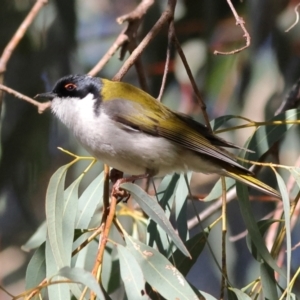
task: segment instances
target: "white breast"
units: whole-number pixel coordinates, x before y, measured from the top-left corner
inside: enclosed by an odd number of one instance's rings
[[[159,175],[163,175],[174,172],[181,172],[189,170],[193,170],[207,173],[216,172],[216,168],[212,164],[205,160],[200,159],[200,157],[192,152],[164,138],[149,135],[133,129],[113,120],[101,109],[98,117],[94,111],[94,102],[93,95],[89,94],[84,99],[72,98],[63,99],[57,98],[53,99],[51,108],[54,114],[69,128],[84,147],[92,155],[110,166],[131,175],[141,175],[150,172]]]

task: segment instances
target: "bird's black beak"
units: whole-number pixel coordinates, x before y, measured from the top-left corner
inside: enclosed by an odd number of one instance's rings
[[[50,101],[54,99],[57,95],[56,93],[52,92],[47,92],[45,93],[37,94],[34,98],[38,100],[50,100]]]

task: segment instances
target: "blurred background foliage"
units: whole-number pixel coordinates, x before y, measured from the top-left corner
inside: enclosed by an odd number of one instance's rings
[[[177,34],[207,106],[208,113],[211,119],[228,114],[241,115],[259,122],[271,117],[284,102],[287,93],[300,76],[300,45],[299,41],[300,25],[296,25],[289,33],[284,32],[295,20],[294,8],[298,1],[291,0],[272,0],[232,1],[239,14],[244,18],[251,37],[251,47],[237,55],[219,56],[213,54],[214,50],[229,51],[244,45],[245,41],[225,0],[178,0],[175,23]],[[86,154],[64,127],[51,117],[49,112],[39,115],[34,107],[9,95],[5,95],[1,116],[0,197],[0,283],[15,294],[24,290],[24,273],[31,254],[22,252],[20,247],[36,229],[45,217],[44,207],[45,193],[49,179],[57,168],[71,159],[56,149],[60,146],[78,154]],[[139,1],[129,0],[88,0],[50,0],[37,17],[11,57],[5,75],[5,85],[31,97],[40,92],[48,91],[57,79],[64,75],[72,73],[86,73],[93,67],[112,44],[122,27],[115,22],[116,18],[134,9]],[[173,108],[188,114],[201,121],[201,112],[184,69],[176,53],[172,50],[172,58],[163,102]],[[156,97],[160,88],[166,55],[167,43],[167,27],[153,41],[142,55],[150,93]],[[0,48],[2,52],[35,1],[31,0],[0,0]],[[246,247],[245,237],[227,244],[228,273],[237,286],[250,282],[256,267]],[[218,271],[206,249],[188,276],[188,280],[198,288],[218,297],[220,280]],[[281,164],[294,165],[299,153],[299,129],[294,127],[280,144],[279,155]],[[229,237],[242,233],[245,229],[236,201],[228,204]],[[154,24],[165,7],[167,1],[156,1],[144,18],[139,34],[142,38]],[[192,179],[192,191],[202,198],[209,192],[217,177],[198,174]],[[252,204],[256,217],[261,218],[274,209],[274,203],[262,200],[258,197]],[[116,54],[100,73],[101,77],[112,78],[122,65]],[[252,129],[226,132],[225,137],[240,145],[244,144],[251,133]],[[212,248],[219,247],[221,239],[219,229],[209,236]],[[135,69],[131,69],[123,80],[138,85]],[[300,265],[299,249],[293,252],[292,272]],[[73,168],[73,174],[66,179],[70,182],[78,176],[81,168]],[[270,184],[274,183],[268,172],[263,172],[262,179]],[[292,244],[299,243],[299,233],[294,229]],[[200,202],[196,204],[200,211],[212,204]],[[5,294],[0,291],[0,299],[9,299]],[[227,123],[233,126],[238,124],[237,120]],[[196,233],[196,229],[191,229],[191,236]],[[299,280],[296,285],[300,291]]]

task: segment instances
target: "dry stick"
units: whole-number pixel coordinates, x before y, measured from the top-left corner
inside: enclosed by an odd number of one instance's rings
[[[28,28],[31,24],[36,16],[43,6],[47,4],[48,0],[37,0],[33,7],[32,8],[11,39],[5,48],[0,58],[0,84],[2,84],[4,80],[4,72],[5,74],[7,64],[13,52],[20,41],[23,37]],[[0,113],[2,107],[3,93],[0,93]]]
[[[163,79],[162,77],[162,82],[159,94],[157,98],[158,101],[160,102],[165,89],[166,81],[169,70],[170,60],[172,43],[173,35],[171,29],[172,25],[173,26],[175,25],[171,23],[175,22],[172,20],[169,25],[168,34],[168,44],[167,49],[166,60],[164,68]]]
[[[202,97],[195,81],[192,73],[189,66],[184,53],[176,36],[175,32],[174,23],[171,27],[172,34],[174,43],[177,51],[182,61],[188,76],[193,88],[193,90],[195,94],[202,111],[202,113],[207,127],[212,133],[212,129],[210,123],[209,118],[206,111],[206,105]]]
[[[246,41],[246,45],[238,49],[236,49],[232,51],[226,52],[214,51],[214,54],[217,55],[229,55],[237,53],[242,51],[250,46],[251,42],[251,38],[244,24],[245,24],[243,18],[238,15],[234,7],[231,2],[231,0],[227,0],[227,2],[232,11],[233,14],[236,20],[236,25],[240,25],[244,33],[243,37],[244,37]]]
[[[164,11],[159,19],[148,33],[133,52],[131,54],[127,60],[125,62],[122,67],[118,72],[113,78],[113,80],[118,81],[120,81],[142,53],[151,41],[159,32],[161,30],[165,23],[173,19],[173,12],[176,4],[176,0],[169,0],[168,3],[166,10]]]
[[[4,91],[15,96],[15,97],[28,102],[32,104],[38,108],[38,111],[40,114],[50,107],[50,102],[41,103],[29,97],[14,90],[4,85],[0,84],[0,90]]]
[[[294,23],[287,29],[284,31],[286,32],[290,31],[294,26],[296,26],[299,21],[299,16],[298,9],[300,5],[300,3],[299,3],[295,6],[294,10],[296,15],[296,19]]]
[[[100,71],[116,52],[119,48],[123,48],[121,52],[122,54],[126,48],[127,43],[130,42],[132,38],[136,36],[136,33],[139,26],[142,18],[154,2],[154,0],[144,0],[130,13],[125,15],[118,18],[117,22],[121,24],[128,20],[128,24],[127,28],[123,29],[113,44],[106,53],[101,59],[93,68],[93,69],[89,71],[88,75],[94,76]]]

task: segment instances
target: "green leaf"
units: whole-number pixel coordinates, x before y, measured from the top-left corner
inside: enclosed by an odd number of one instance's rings
[[[188,283],[180,272],[161,254],[156,250],[142,243],[137,240],[132,239],[130,236],[126,235],[125,240],[128,248],[135,258],[140,266],[146,280],[152,287],[154,289],[166,299],[198,299],[196,295]]]
[[[135,300],[144,299],[149,299],[145,291],[145,280],[142,272],[140,267],[134,257],[128,249],[123,246],[119,244],[117,247],[119,255],[121,276],[125,287],[126,293],[128,299],[137,299]]]
[[[89,288],[95,293],[100,300],[105,298],[102,291],[101,290],[99,285],[94,276],[89,272],[88,272],[83,269],[79,268],[71,268],[67,266],[59,270],[58,275],[65,277],[75,282],[80,283],[81,283]]]
[[[238,300],[251,300],[251,297],[250,297],[246,294],[240,290],[239,290],[235,288],[229,288],[231,292],[232,291],[234,293]]]
[[[286,274],[287,282],[287,286],[289,286],[290,281],[291,261],[292,244],[291,240],[291,236],[290,215],[290,201],[287,189],[285,184],[282,178],[275,169],[275,173],[278,185],[282,198],[284,212],[284,216],[286,232],[286,251],[287,255],[286,262],[287,265],[286,270],[287,276]],[[288,291],[289,295],[290,291]]]
[[[261,263],[260,268],[260,272],[262,284],[264,298],[267,299],[278,299],[277,287],[277,283],[275,279],[274,272],[274,270],[268,265],[264,263]]]
[[[38,228],[35,232],[25,244],[21,247],[23,251],[25,251],[27,252],[33,249],[35,249],[37,248],[45,242],[47,234],[47,224],[45,220]]]
[[[187,176],[186,174],[181,174],[177,187],[175,197],[175,213],[176,225],[180,238],[184,241],[188,238],[187,217],[187,203],[186,199],[189,194],[189,186],[192,174],[192,172],[188,172]]]
[[[69,285],[65,283],[58,283],[56,284],[52,284],[47,287],[49,300],[67,300],[71,298],[70,292]],[[46,274],[48,279],[52,278],[53,276],[57,274],[59,268],[58,268],[49,239],[49,237],[47,237],[46,244],[45,257],[46,255]],[[60,278],[56,277],[54,281],[59,280],[64,278]]]
[[[281,222],[281,220],[267,219],[265,220],[261,220],[257,222],[257,225],[260,232],[261,236],[264,236],[265,233],[271,225],[275,222]],[[261,262],[261,257],[258,253],[257,249],[255,245],[252,241],[250,236],[248,232],[246,239],[247,246],[249,250],[252,255],[257,261]]]
[[[197,234],[190,239],[186,242],[185,241],[185,245],[191,255],[192,259],[188,258],[182,254],[179,250],[176,250],[169,258],[169,259],[178,269],[185,277],[188,273],[194,264],[197,260],[199,256],[202,252],[206,244],[209,233],[209,230],[206,229],[206,230]]]
[[[253,215],[249,199],[249,196],[247,187],[237,181],[236,188],[237,186],[237,194],[239,201],[238,201],[240,208],[241,214],[244,220],[246,227],[251,238],[263,260],[264,261],[277,272],[285,278],[283,271],[279,268],[271,255],[268,250],[261,235],[255,219]]]
[[[26,290],[36,287],[46,278],[46,273],[45,252],[45,243],[43,243],[35,252],[32,257],[29,263],[28,264],[26,271]],[[42,289],[42,298],[44,298],[45,297],[44,292]],[[38,300],[38,297],[34,298]]]
[[[72,247],[74,238],[75,222],[76,215],[77,211],[78,199],[78,191],[79,185],[83,177],[83,174],[81,174],[66,190],[64,193],[64,207],[62,225],[63,246],[65,251],[66,258],[70,261],[71,259]]]
[[[276,142],[281,139],[286,132],[294,125],[292,124],[277,124],[275,125],[259,126],[253,135],[249,140],[248,149],[256,151],[254,152],[246,152],[244,156],[247,159],[256,161]],[[272,118],[268,121],[283,121],[287,120],[289,121],[296,120],[300,119],[300,111],[296,109],[291,109]]]
[[[78,204],[78,212],[76,217],[75,228],[86,229],[89,225],[97,207],[101,204],[101,200],[103,196],[103,188],[104,172],[101,172],[84,191],[79,199]]]
[[[181,240],[178,235],[175,231],[170,222],[166,217],[164,212],[158,203],[137,185],[130,183],[123,183],[120,187],[130,192],[131,194],[147,215],[154,221],[168,234],[175,244],[186,256],[190,256],[188,251]]]
[[[48,232],[49,241],[53,254],[56,263],[59,268],[69,264],[69,260],[67,258],[64,247],[62,226],[63,226],[64,199],[64,187],[66,172],[70,165],[70,163],[61,167],[55,172],[51,178],[47,189],[46,196],[46,217]]]

